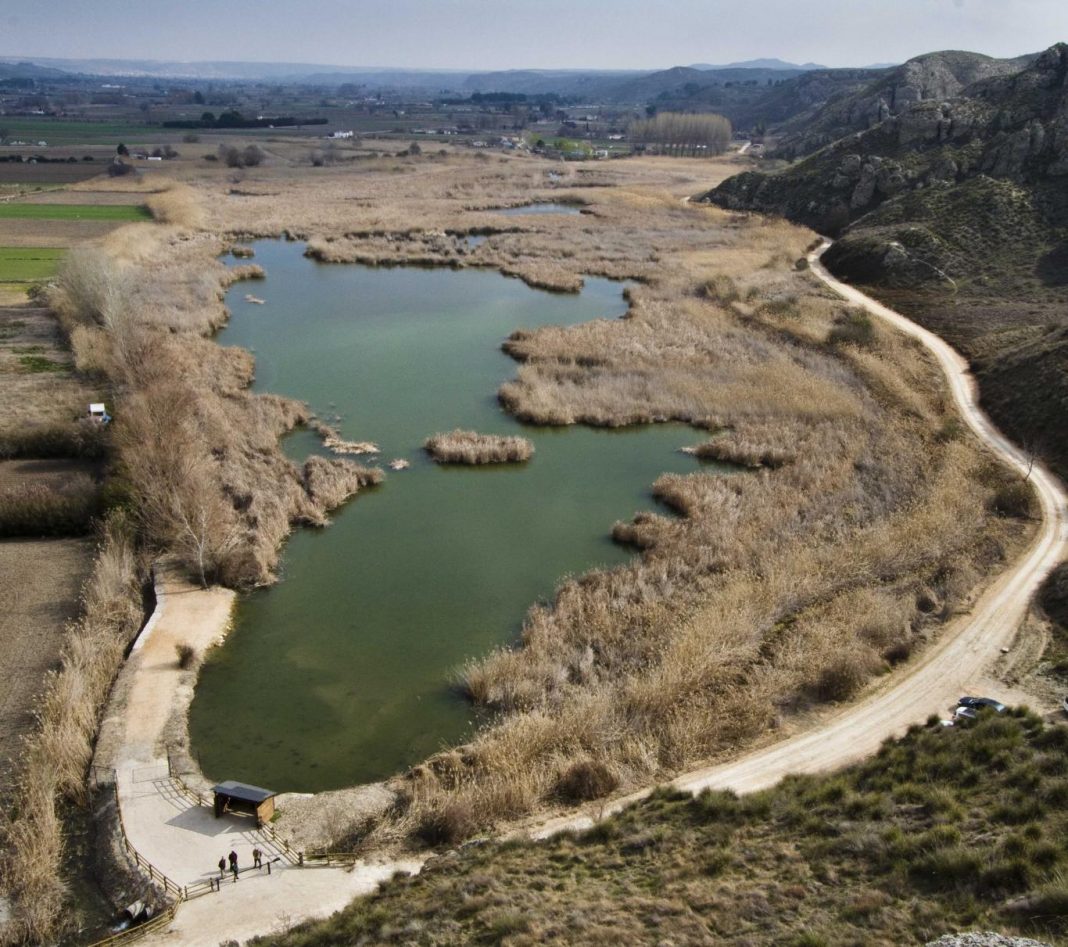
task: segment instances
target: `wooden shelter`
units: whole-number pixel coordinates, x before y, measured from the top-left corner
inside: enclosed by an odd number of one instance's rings
[[[271,820],[275,811],[274,799],[277,794],[273,791],[259,787],[230,780],[221,783],[213,787],[214,799],[214,813],[216,818],[221,817],[226,812],[232,812],[251,815],[256,819],[256,826],[260,827]]]

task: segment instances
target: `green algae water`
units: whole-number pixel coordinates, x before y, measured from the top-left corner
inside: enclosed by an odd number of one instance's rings
[[[549,294],[491,271],[320,265],[303,258],[301,245],[264,240],[254,248],[269,277],[254,289],[266,305],[246,303],[247,283],[232,288],[228,301],[234,315],[218,342],[251,349],[257,360],[256,389],[303,399],[351,440],[372,440],[381,447],[380,464],[401,457],[412,464],[349,502],[326,530],[299,529],[286,544],[280,584],[240,598],[233,631],[204,665],[189,717],[193,750],[209,778],[233,778],[283,791],[317,791],[381,779],[470,734],[474,725],[472,708],[455,690],[455,671],[466,661],[515,640],[527,609],[569,575],[624,562],[633,554],[610,541],[612,523],[655,505],[650,486],[661,472],[699,469],[678,447],[694,442],[694,432],[679,424],[610,431],[585,427],[535,428],[519,424],[501,410],[494,396],[499,384],[515,375],[516,363],[500,351],[500,344],[514,329],[618,317],[627,310],[620,283],[589,278],[581,295]],[[420,448],[426,436],[458,427],[530,437],[537,452],[527,464],[475,468],[435,466]],[[319,449],[317,439],[304,431],[287,439],[286,451],[297,460]]]

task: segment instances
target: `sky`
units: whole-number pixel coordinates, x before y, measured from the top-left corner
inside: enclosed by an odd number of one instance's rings
[[[795,0],[0,0],[0,55],[30,57],[264,61],[468,70],[523,68],[648,69],[699,63],[719,64],[764,56],[840,67],[897,61],[940,49],[965,49],[997,56],[1015,56],[1068,40],[1068,0],[819,0],[818,4]]]

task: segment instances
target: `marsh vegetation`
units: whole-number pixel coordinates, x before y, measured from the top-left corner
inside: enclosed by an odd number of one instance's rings
[[[534,455],[534,447],[529,439],[517,436],[491,435],[457,429],[448,433],[438,434],[428,438],[424,445],[425,449],[436,462],[443,463],[478,465],[525,462]]]
[[[924,943],[950,931],[989,930],[1018,933],[1055,943],[1065,934],[1064,838],[1068,727],[1046,724],[1024,711],[990,718],[962,731],[918,726],[865,763],[828,775],[789,778],[772,790],[747,796],[707,791],[696,797],[664,790],[583,832],[540,841],[490,841],[433,861],[416,877],[401,876],[327,920],[307,923],[286,934],[260,938],[253,943],[289,947],[366,943],[405,945],[507,942],[514,945],[643,943],[840,945]]]

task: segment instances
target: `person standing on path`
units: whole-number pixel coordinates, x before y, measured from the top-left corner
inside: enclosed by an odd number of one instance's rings
[[[227,861],[225,856],[219,859],[218,865],[219,871],[219,875],[220,879],[224,876],[226,869]]]
[[[228,857],[229,863],[231,870],[237,869],[238,864],[238,856],[235,850],[231,850]]]
[[[252,853],[254,862],[254,867],[258,869],[262,867],[262,851],[257,847],[254,848]]]

